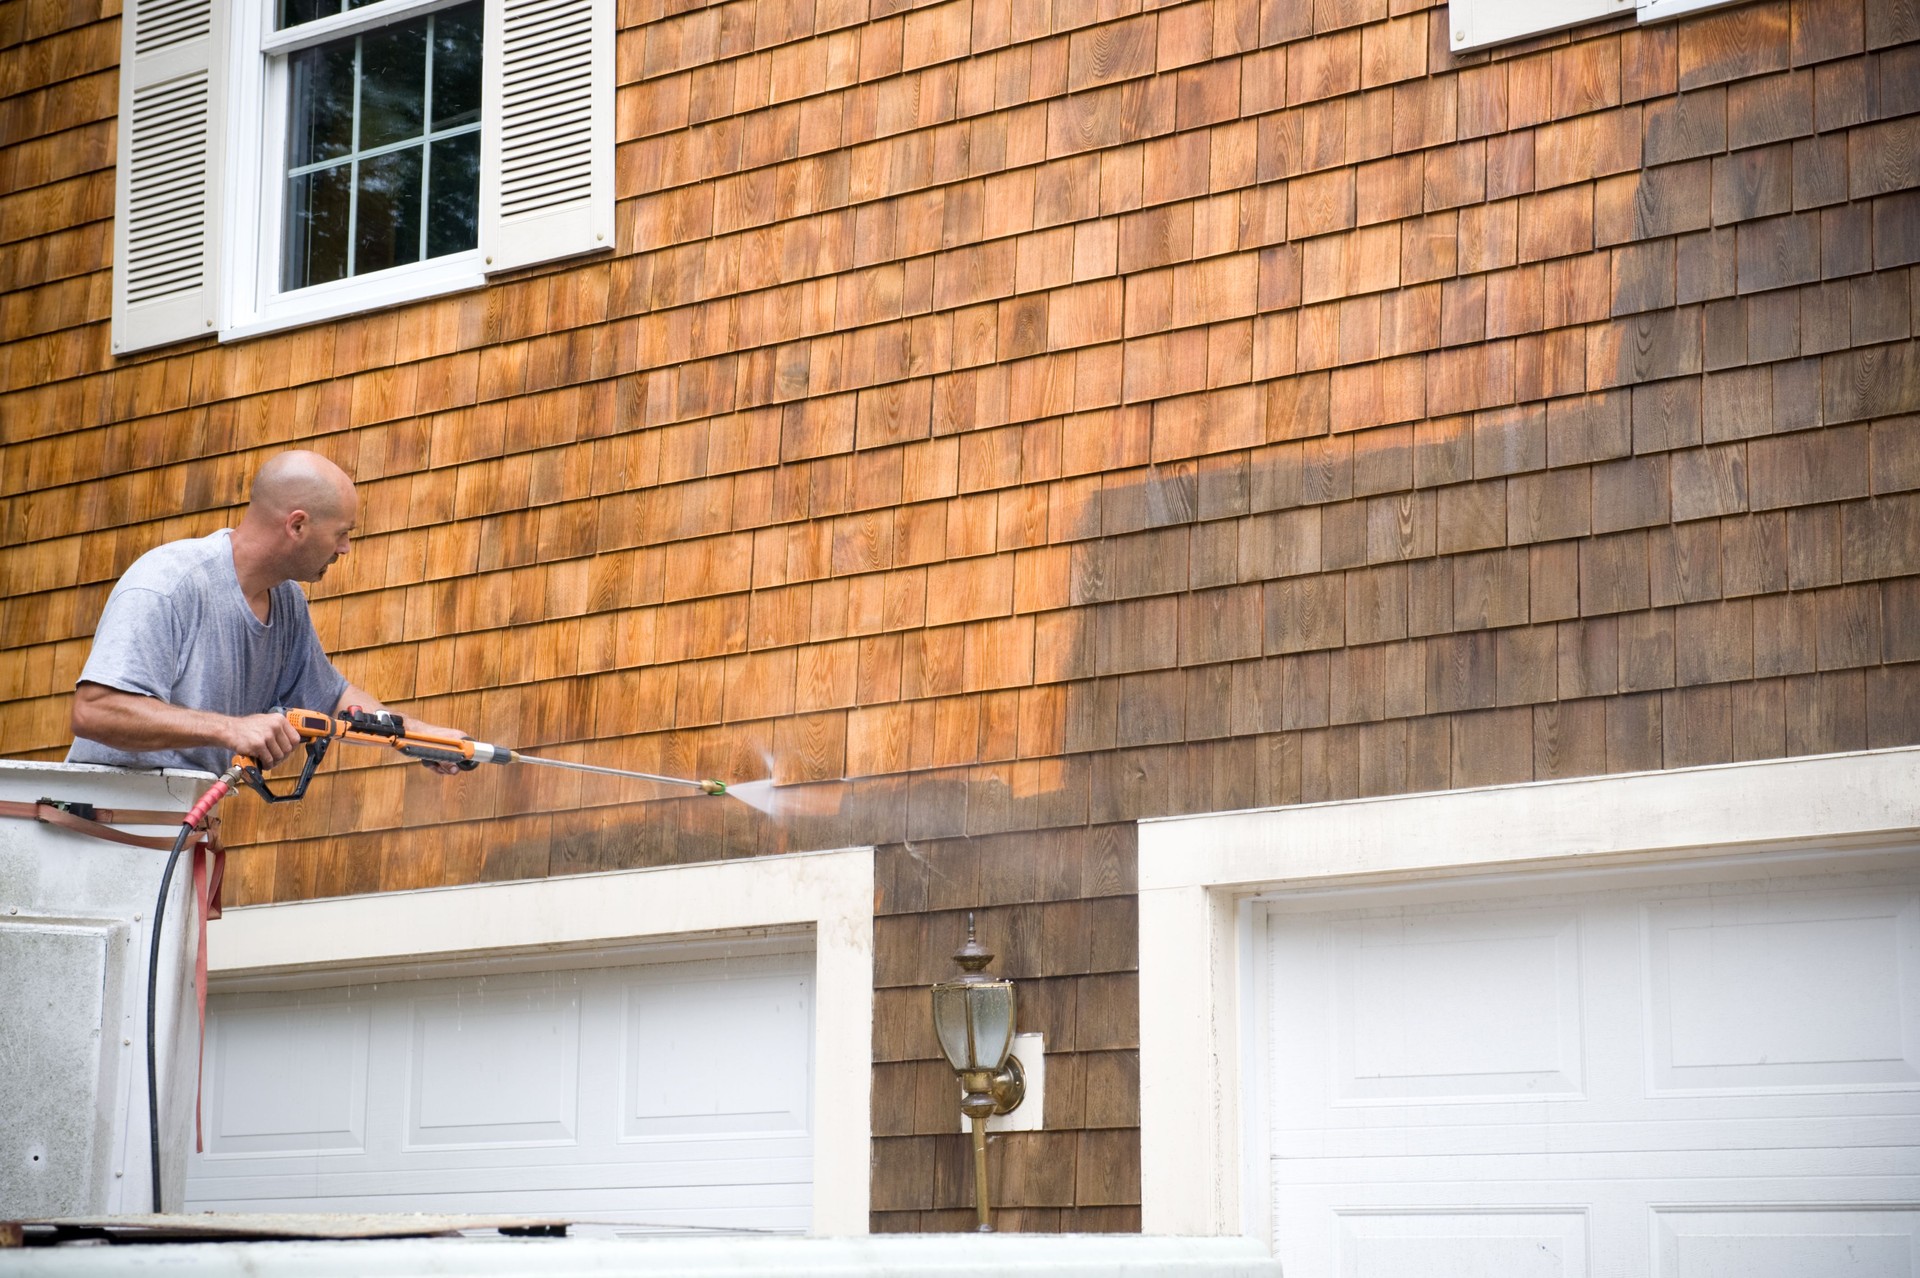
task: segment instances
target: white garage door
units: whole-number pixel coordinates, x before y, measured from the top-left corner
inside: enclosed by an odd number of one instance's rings
[[[1920,1271],[1920,877],[1905,856],[1892,869],[1764,877],[1751,868],[1559,881],[1585,890],[1546,894],[1547,880],[1433,894],[1407,889],[1277,902],[1265,910],[1266,1115],[1275,1248],[1290,1278],[1626,1278],[1872,1278]]]
[[[604,965],[217,995],[209,1001],[203,1113],[206,1151],[190,1163],[187,1210],[499,1212],[583,1217],[640,1230],[726,1227],[804,1231],[810,1221],[813,967],[811,953],[758,953],[743,957]]]

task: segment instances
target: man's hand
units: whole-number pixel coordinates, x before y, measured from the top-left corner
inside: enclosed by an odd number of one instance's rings
[[[264,713],[228,719],[229,731],[221,741],[237,754],[252,758],[263,770],[272,768],[301,745],[301,739],[285,714]]]
[[[415,720],[407,720],[406,725],[409,734],[413,734],[456,739],[470,739],[468,734],[459,729],[450,727],[431,725]],[[427,762],[426,766],[443,775],[457,775],[463,770],[458,765],[452,764]]]

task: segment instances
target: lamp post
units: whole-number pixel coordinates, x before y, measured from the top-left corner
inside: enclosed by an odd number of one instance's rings
[[[963,973],[932,986],[932,1014],[936,1033],[951,1067],[958,1073],[964,1091],[959,1109],[971,1122],[978,1232],[991,1232],[986,1153],[986,1121],[992,1114],[1009,1112],[1024,1099],[1024,1074],[1017,1059],[1010,1056],[1015,1024],[1015,1001],[1012,981],[990,977],[981,970],[995,957],[977,943],[972,912],[968,913],[968,939],[954,956]]]

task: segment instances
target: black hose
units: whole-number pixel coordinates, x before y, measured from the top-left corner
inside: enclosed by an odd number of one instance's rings
[[[149,1137],[153,1212],[158,1215],[163,1211],[162,1200],[160,1139],[160,1119],[156,1054],[156,1007],[163,918],[171,881],[180,856],[196,834],[194,822],[183,824],[168,856],[152,916],[151,937],[147,977],[145,1046],[149,1119]]]

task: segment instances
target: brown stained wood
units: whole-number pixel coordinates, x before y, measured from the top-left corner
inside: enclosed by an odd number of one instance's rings
[[[1585,697],[1612,693],[1619,690],[1619,625],[1617,619],[1609,617],[1577,622],[1562,623],[1558,628],[1558,649],[1559,655],[1558,686],[1562,697]]]
[[[1673,613],[1665,609],[1624,615],[1619,622],[1620,685],[1624,691],[1634,692],[1671,687],[1675,681],[1675,641]]]
[[[1831,674],[1809,675],[1786,680],[1787,751],[1792,754],[1865,748],[1866,737],[1865,677],[1861,671],[1846,671]]]
[[[1533,765],[1534,747],[1532,737],[1533,725],[1531,712],[1523,708],[1454,715],[1451,719],[1453,750],[1452,781],[1457,786],[1517,783],[1534,779]]]
[[[1121,1129],[1083,1132],[1079,1138],[1076,1158],[1075,1197],[1077,1202],[1093,1207],[1134,1202],[1139,1196],[1140,1166],[1139,1141],[1137,1131]]]
[[[1836,584],[1842,580],[1844,575],[1843,526],[1840,510],[1832,506],[1787,510],[1787,582],[1794,590]]]
[[[1914,740],[1920,724],[1915,715],[1920,709],[1920,682],[1914,678],[1915,669],[1911,664],[1878,668],[1869,672],[1867,698],[1869,740],[1874,748],[1906,744]]]
[[[1518,548],[1457,557],[1453,562],[1454,574],[1453,614],[1455,625],[1461,628],[1496,628],[1524,623],[1529,615],[1530,566],[1527,551]]]
[[[1717,599],[1723,591],[1721,526],[1715,521],[1700,522],[1653,530],[1649,538],[1650,599],[1655,607]]]
[[[1322,575],[1267,583],[1264,593],[1266,650],[1272,654],[1335,646],[1340,643],[1344,629],[1345,599],[1344,574],[1330,573]]]
[[[1775,0],[1639,28],[1602,24],[1463,60],[1446,51],[1444,14],[1380,0],[1297,0],[1134,7],[822,2],[699,10],[630,2],[620,14],[620,245],[609,258],[536,268],[478,291],[225,344],[188,344],[116,361],[107,350],[115,18],[55,5],[20,9],[16,74],[0,90],[0,419],[0,752],[58,757],[73,683],[111,581],[152,544],[232,522],[250,472],[273,447],[310,443],[358,474],[365,505],[355,550],[313,593],[315,623],[347,674],[426,718],[647,767],[729,770],[836,789],[839,813],[783,823],[528,777],[486,788],[358,762],[333,773],[326,802],[272,820],[236,811],[235,898],[256,902],[882,842],[883,959],[876,1039],[875,1228],[966,1226],[965,1148],[937,1117],[916,931],[989,907],[1060,1062],[1060,1129],[997,1151],[1020,1228],[1138,1228],[1132,818],[1920,740],[1920,489],[1916,27],[1905,5]]]
[[[1816,619],[1812,596],[1797,593],[1764,597],[1754,601],[1754,667],[1756,675],[1764,677],[1808,672],[1816,667]]]
[[[1737,760],[1779,757],[1784,751],[1784,688],[1782,680],[1760,680],[1752,683],[1733,686],[1729,691],[1732,755]]]
[[[1816,646],[1819,670],[1832,670],[1880,664],[1882,657],[1880,590],[1876,585],[1840,587],[1817,592],[1812,598],[1817,627]]]
[[[1755,674],[1755,604],[1745,599],[1720,603],[1705,603],[1678,608],[1674,613],[1675,637],[1675,681],[1682,686],[1743,680]]]
[[[1721,687],[1683,689],[1665,695],[1662,714],[1663,758],[1669,766],[1688,767],[1724,762],[1732,757],[1733,747],[1732,705],[1729,690]]]
[[[1598,700],[1563,701],[1534,708],[1533,739],[1535,753],[1533,769],[1536,779],[1592,775],[1606,771],[1605,706]]]
[[[1583,536],[1594,531],[1595,474],[1584,466],[1570,469],[1516,476],[1506,482],[1506,542],[1515,545]]]

